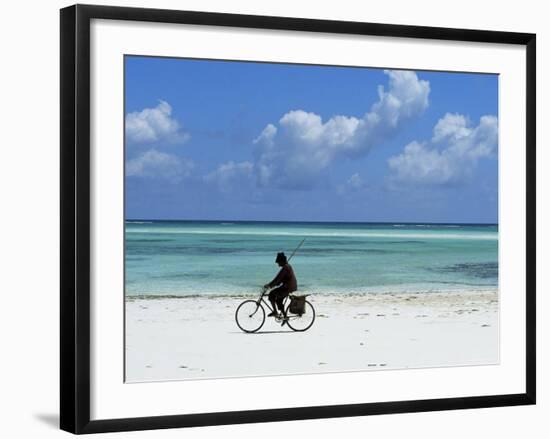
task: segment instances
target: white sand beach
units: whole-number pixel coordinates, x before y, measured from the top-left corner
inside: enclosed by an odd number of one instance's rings
[[[126,382],[132,382],[309,373],[492,364],[499,362],[498,290],[473,290],[468,291],[349,295],[315,295],[308,298],[315,306],[317,317],[312,327],[304,333],[293,332],[288,326],[282,327],[271,318],[267,318],[263,328],[256,334],[244,334],[235,323],[234,314],[239,303],[247,297],[224,297],[216,296],[147,299],[126,298]]]

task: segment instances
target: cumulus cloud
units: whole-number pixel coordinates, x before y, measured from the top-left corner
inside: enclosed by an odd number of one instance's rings
[[[402,153],[389,159],[388,164],[392,174],[391,179],[397,182],[432,185],[444,185],[461,183],[473,173],[480,159],[491,156],[497,147],[498,139],[498,121],[496,117],[488,115],[481,117],[478,125],[474,127],[464,115],[447,113],[443,118],[438,121],[433,130],[433,136],[430,142],[422,142],[414,141],[406,145]]]
[[[172,117],[172,107],[166,101],[160,100],[158,105],[153,108],[146,108],[138,112],[133,112],[126,115],[125,126],[126,138],[131,143],[155,143],[163,141],[171,143],[184,143],[190,138],[189,134],[183,131],[178,121]]]
[[[404,122],[420,114],[427,108],[430,86],[428,81],[420,80],[413,71],[384,71],[390,80],[387,91],[383,86],[378,86],[378,100],[363,117],[336,115],[325,121],[317,114],[300,110],[290,111],[281,117],[277,125],[268,124],[254,142],[257,146],[254,165],[258,183],[262,186],[275,186],[296,189],[308,188],[333,161],[344,157],[351,158],[367,154],[372,147],[382,143],[394,134]]]
[[[204,177],[204,180],[209,183],[214,183],[219,185],[223,189],[229,189],[231,184],[240,181],[248,179],[252,176],[254,167],[253,163],[248,161],[239,162],[229,161],[220,165],[219,165],[217,169],[211,172]]]
[[[273,146],[273,140],[277,132],[277,128],[272,124],[268,124],[264,129],[260,135],[255,139],[253,143],[258,144],[264,144],[268,146]]]
[[[174,182],[178,182],[183,178],[189,176],[194,166],[193,161],[179,157],[152,149],[126,162],[126,175],[130,176],[160,178]]]

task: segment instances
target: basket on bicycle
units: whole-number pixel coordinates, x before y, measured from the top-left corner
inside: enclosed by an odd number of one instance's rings
[[[290,302],[289,309],[290,313],[300,315],[300,316],[304,314],[305,312],[306,295],[296,296],[298,295],[292,295],[290,298]]]

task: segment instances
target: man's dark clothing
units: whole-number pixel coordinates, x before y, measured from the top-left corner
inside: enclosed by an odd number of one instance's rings
[[[271,288],[277,285],[281,285],[269,292],[269,301],[275,301],[280,310],[283,311],[283,302],[285,297],[297,290],[297,281],[293,269],[289,264],[285,264],[273,280],[267,285]]]

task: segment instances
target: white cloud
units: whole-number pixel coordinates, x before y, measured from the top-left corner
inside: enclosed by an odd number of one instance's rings
[[[125,125],[126,137],[129,142],[134,143],[153,143],[163,141],[174,143],[185,143],[191,136],[182,130],[178,121],[172,118],[172,107],[166,101],[160,100],[158,105],[153,108],[146,108],[139,112],[133,112],[126,115]]]
[[[252,142],[255,143],[263,143],[269,146],[273,146],[273,139],[275,136],[277,132],[277,128],[272,124],[268,124],[264,129],[260,135]]]
[[[454,114],[448,113],[438,121],[433,130],[432,142],[436,143],[448,139],[457,140],[469,136],[471,132],[471,128],[467,126],[470,124],[465,116],[456,113]]]
[[[382,143],[394,134],[404,122],[420,114],[427,108],[430,89],[428,81],[420,80],[413,71],[385,71],[389,78],[389,87],[387,92],[383,86],[378,87],[378,100],[363,117],[359,118],[353,116],[337,115],[324,122],[318,114],[301,110],[293,110],[282,116],[277,125],[268,124],[254,142],[257,146],[255,161],[255,169],[259,184],[263,186],[271,185],[297,189],[303,189],[311,186],[334,160],[344,157],[352,158],[366,154],[374,146]]]
[[[254,166],[251,162],[247,161],[239,162],[229,161],[218,166],[218,168],[205,176],[204,179],[206,182],[218,184],[220,188],[225,190],[229,189],[231,184],[241,180],[247,179],[251,177],[253,172]]]
[[[461,183],[473,173],[480,159],[491,156],[497,147],[498,137],[498,121],[496,117],[487,115],[481,117],[478,125],[474,127],[464,115],[448,113],[434,125],[432,142],[420,142],[414,141],[405,146],[404,150],[400,155],[389,158],[388,163],[392,173],[391,179],[396,182],[433,185],[441,185]]]
[[[137,157],[126,162],[126,176],[162,178],[174,182],[178,182],[183,178],[189,176],[194,166],[193,161],[179,157],[152,149],[143,153]]]

